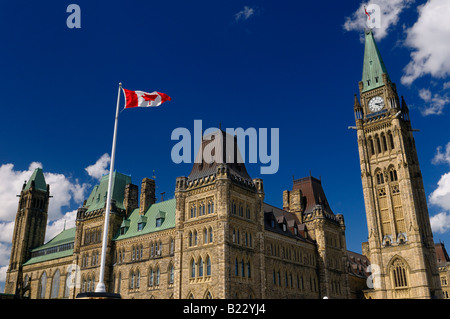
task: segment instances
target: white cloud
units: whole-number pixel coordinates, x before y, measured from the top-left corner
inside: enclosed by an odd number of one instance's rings
[[[442,212],[435,215],[430,218],[431,227],[433,232],[440,233],[442,234],[447,232],[450,228],[450,214],[443,212]]]
[[[426,116],[429,115],[439,115],[443,113],[444,108],[450,101],[450,100],[447,96],[436,93],[433,94],[429,89],[419,89],[419,95],[426,104],[421,110],[422,115]]]
[[[411,60],[404,69],[404,74],[401,79],[402,84],[409,85],[418,78],[429,73],[432,77],[441,78],[450,75],[450,24],[447,19],[450,15],[450,1],[446,0],[429,0],[428,2],[418,7],[419,17],[415,24],[410,28],[406,30],[407,37],[404,44],[414,50],[411,54]]]
[[[0,183],[0,201],[3,205],[0,205],[0,221],[4,221],[9,222],[14,220],[17,211],[18,199],[16,196],[20,194],[24,182],[30,178],[34,170],[38,167],[42,168],[42,163],[34,162],[29,165],[28,170],[21,171],[14,170],[14,164],[4,164],[0,166],[0,179],[3,183]],[[50,185],[50,194],[54,197],[50,198],[48,215],[50,220],[61,218],[62,207],[69,206],[72,200],[79,203],[83,201],[88,184],[80,184],[78,180],[72,181],[62,174],[46,172],[44,170],[44,176],[46,183]]]
[[[102,176],[109,173],[108,169],[110,161],[110,157],[108,153],[105,153],[98,159],[96,163],[85,168],[85,169],[89,176],[90,176],[94,178],[100,180]]]
[[[77,214],[77,210],[72,210],[74,211],[68,212],[60,219],[56,220],[51,223],[50,222],[47,226],[46,232],[45,241],[47,241],[51,239],[57,235],[62,231],[65,229],[69,229],[70,228],[75,227],[76,216]]]
[[[446,163],[450,165],[450,141],[446,146],[445,151],[446,152],[442,153],[442,148],[440,145],[437,149],[435,157],[432,159],[432,163],[435,164]]]
[[[399,16],[403,10],[409,7],[415,0],[378,0],[376,1],[363,1],[355,12],[349,17],[347,17],[343,27],[346,31],[356,31],[363,32],[367,27],[367,17],[365,14],[365,8],[371,4],[375,4],[379,6],[381,11],[380,14],[380,28],[373,28],[374,36],[376,40],[382,40],[388,33],[389,29],[397,24],[399,20]]]
[[[432,192],[429,197],[429,200],[431,204],[436,205],[447,211],[450,211],[450,172],[441,176],[440,180],[438,181],[438,185],[437,189]]]
[[[242,10],[235,14],[235,21],[243,20],[247,20],[248,19],[253,15],[255,14],[255,9],[247,6],[244,6],[244,7]]]

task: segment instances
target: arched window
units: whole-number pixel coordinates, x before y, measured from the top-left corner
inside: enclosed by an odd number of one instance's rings
[[[205,299],[213,299],[212,294],[208,291],[205,297]]]
[[[64,296],[65,298],[69,297],[71,285],[72,285],[72,272],[71,270],[67,272],[66,276],[64,292]]]
[[[60,281],[60,273],[57,269],[53,277],[52,283],[51,298],[57,298],[59,293]]]
[[[395,169],[393,168],[392,168],[389,173],[390,175],[390,180],[391,182],[396,181],[398,180],[397,173]]]
[[[148,284],[151,288],[154,284],[154,272],[153,268],[150,268],[149,273],[149,280]]]
[[[377,153],[382,153],[382,151],[380,139],[378,135],[375,136],[375,137],[377,148]]]
[[[191,231],[189,233],[189,246],[192,246],[193,244],[193,235]]]
[[[248,261],[247,264],[247,274],[248,278],[251,278],[251,270],[250,261]]]
[[[135,280],[135,274],[133,270],[131,271],[130,282],[130,288],[132,289],[134,288]]]
[[[169,284],[173,284],[174,282],[174,268],[173,264],[170,264],[169,269]]]
[[[194,230],[194,245],[197,246],[198,242],[198,235],[196,230]]]
[[[388,135],[388,137],[390,145],[391,150],[392,149],[395,149],[394,141],[392,133],[389,130]]]
[[[195,278],[196,272],[196,264],[194,259],[192,259],[191,264],[191,278]]]
[[[243,258],[241,261],[241,276],[244,277],[245,277],[245,268]]]
[[[373,155],[375,155],[375,152],[374,145],[372,137],[369,137],[369,148],[371,157]]]
[[[407,266],[405,262],[399,258],[398,258],[392,263],[391,267],[391,271],[392,281],[395,288],[403,288],[408,287],[408,278],[407,280],[408,275]]]
[[[161,268],[157,267],[156,272],[156,276],[155,285],[158,286],[159,286],[160,282],[160,269]]]
[[[235,260],[235,276],[238,276],[239,270],[237,257]]]
[[[382,172],[380,171],[376,173],[377,183],[379,185],[384,183],[384,176]]]
[[[212,243],[213,241],[213,234],[212,227],[209,227],[209,243]]]
[[[386,137],[384,134],[384,133],[381,135],[382,141],[383,150],[384,152],[388,150],[387,142]]]
[[[200,257],[199,262],[198,276],[201,277],[203,277],[203,261],[202,257]]]
[[[174,254],[174,247],[175,243],[173,238],[171,238],[170,241],[170,255]]]
[[[140,286],[140,278],[141,280],[140,272],[141,271],[137,270],[136,279],[136,288],[139,288]]]
[[[203,234],[204,240],[204,244],[207,244],[208,242],[208,233],[206,228],[204,228]]]
[[[211,260],[209,256],[207,256],[206,263],[206,276],[211,276]]]
[[[39,284],[39,298],[44,300],[45,296],[46,289],[47,277],[45,270],[41,277]]]

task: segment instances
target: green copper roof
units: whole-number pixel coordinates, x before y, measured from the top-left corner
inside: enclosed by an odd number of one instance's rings
[[[120,229],[113,240],[118,240],[164,230],[175,227],[175,219],[176,199],[171,199],[165,201],[153,204],[149,208],[142,218],[139,213],[139,209],[135,209],[130,215],[121,225],[129,227],[124,234],[120,235]],[[145,225],[142,230],[138,230],[138,222],[145,222]],[[156,218],[162,218],[160,227],[156,227]]]
[[[100,184],[95,186],[92,191],[86,202],[85,207],[88,207],[87,212],[88,212],[103,208],[105,204],[108,186],[109,173],[101,178]],[[124,197],[125,186],[131,183],[131,177],[114,171],[113,176],[113,189],[111,198],[116,201],[116,206],[121,209],[124,209],[123,203]]]
[[[382,75],[384,72],[389,77],[387,70],[383,61],[380,53],[374,39],[372,31],[370,30],[365,32],[365,47],[363,67],[363,74],[362,76],[363,88],[362,92],[368,91],[382,86],[384,85]]]
[[[23,188],[24,191],[29,189],[31,186],[33,180],[34,182],[35,188],[40,190],[47,191],[47,185],[44,177],[43,172],[41,168],[36,168],[33,173],[31,177],[28,181],[24,189]]]
[[[74,243],[76,227],[68,229],[64,230],[46,243],[42,245],[31,250],[32,255],[39,255],[31,258],[23,265],[27,265],[45,261],[65,257],[73,255],[73,246],[64,245],[67,244]]]

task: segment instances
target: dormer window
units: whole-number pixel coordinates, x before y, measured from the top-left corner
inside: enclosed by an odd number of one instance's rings
[[[271,227],[274,228],[275,228],[275,222],[272,218],[271,220]]]
[[[139,228],[136,230],[141,231],[142,231],[145,226],[145,225],[147,221],[147,217],[146,217],[142,215],[141,215],[138,220],[137,227]]]
[[[287,227],[285,223],[282,224],[283,231],[286,231],[287,229]]]
[[[159,211],[156,216],[156,222],[155,226],[157,227],[160,227],[163,223],[165,219],[165,212]]]
[[[124,235],[128,229],[130,225],[130,221],[126,219],[124,219],[120,227],[120,235]]]
[[[294,227],[294,234],[297,235],[298,235],[298,231],[297,226],[296,224]]]

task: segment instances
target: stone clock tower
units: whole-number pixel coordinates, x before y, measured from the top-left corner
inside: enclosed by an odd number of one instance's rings
[[[372,275],[374,287],[364,292],[367,298],[441,298],[442,294],[439,279],[432,233],[428,212],[425,193],[407,105],[403,97],[399,98],[395,84],[391,80],[374,40],[372,31],[365,31],[365,48],[362,79],[359,83],[360,99],[355,95],[354,105],[363,190],[368,228],[368,242],[363,243],[363,253],[369,258],[372,265]]]

